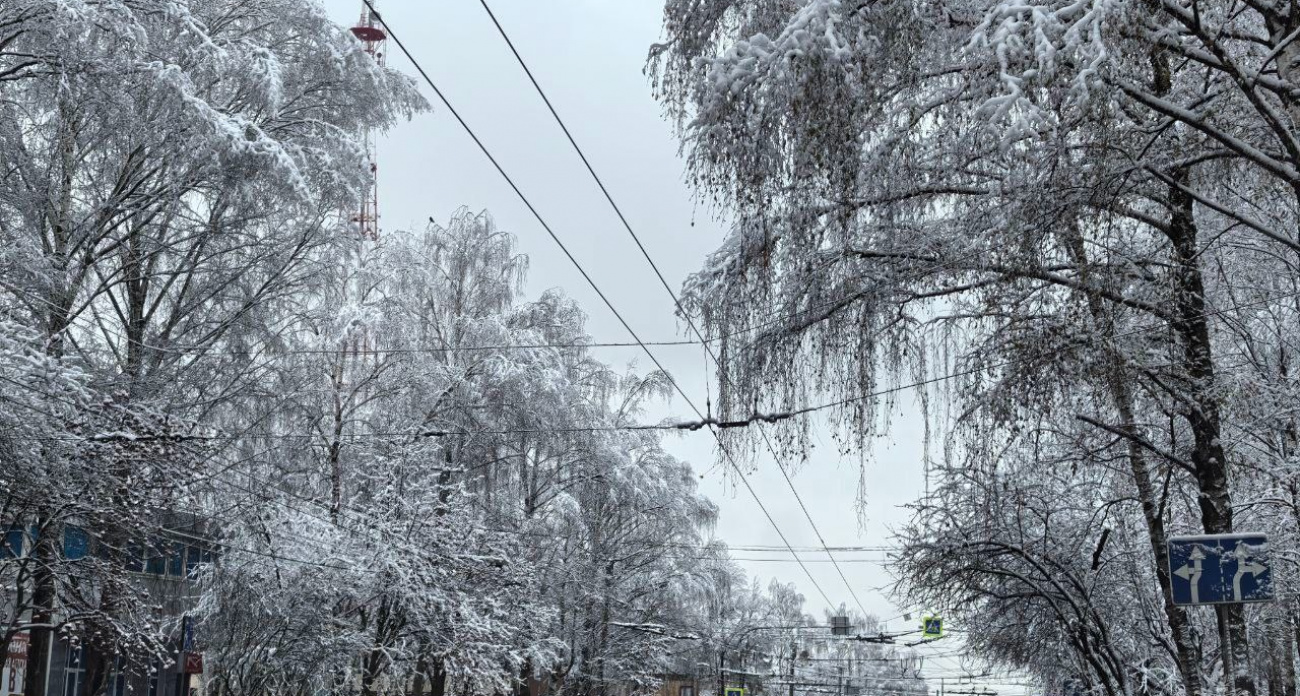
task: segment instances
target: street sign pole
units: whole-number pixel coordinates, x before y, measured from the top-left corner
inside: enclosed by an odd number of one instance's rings
[[[1234,652],[1231,648],[1230,638],[1228,630],[1229,619],[1227,605],[1215,605],[1217,624],[1221,649],[1220,654],[1227,693],[1233,693],[1233,687],[1235,671],[1234,666]]]
[[[1258,533],[1227,534],[1172,537],[1168,539],[1169,581],[1173,604],[1184,606],[1211,606],[1215,609],[1225,684],[1229,692],[1236,690],[1237,669],[1244,667],[1237,663],[1245,658],[1233,640],[1232,624],[1241,621],[1243,603],[1271,601],[1273,597],[1267,535]]]

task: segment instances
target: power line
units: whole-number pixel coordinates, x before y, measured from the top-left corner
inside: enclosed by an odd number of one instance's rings
[[[698,423],[683,424],[600,426],[526,429],[490,429],[474,431],[436,430],[392,431],[375,431],[341,434],[337,436],[340,441],[355,440],[393,440],[406,439],[413,440],[458,436],[466,437],[480,435],[527,435],[574,434],[603,432],[693,430],[698,429]],[[220,434],[206,435],[200,434],[137,435],[123,432],[107,432],[84,436],[19,436],[15,437],[0,435],[0,439],[36,441],[68,441],[98,443],[130,442],[171,441],[177,442],[192,441],[301,440],[317,439],[320,434],[306,433],[246,433],[226,435]]]
[[[498,20],[486,0],[478,0],[505,42],[592,178],[662,285],[677,309],[714,363],[721,368],[720,360],[709,345],[709,340],[703,335],[652,257],[578,143],[502,25]],[[799,506],[851,596],[864,615],[868,613],[833,554],[827,546],[823,536],[789,475],[767,433],[759,425],[759,430],[770,453]],[[725,370],[719,369],[717,373],[721,383],[727,379]]]
[[[699,339],[701,344],[712,357],[712,351],[708,349],[708,344],[707,340],[698,329],[695,325],[689,314],[683,308],[675,293],[669,285],[658,267],[653,260],[621,210],[616,203],[605,185],[596,172],[585,154],[580,147],[564,122],[552,104],[525,61],[492,11],[486,0],[480,0],[481,5],[487,13],[500,34],[506,42],[514,56],[527,75],[530,81],[543,100],[551,114],[559,125],[567,139],[579,156],[584,165],[619,218],[622,223],[653,270],[661,283],[673,298],[679,312],[686,320]],[[802,500],[799,496],[788,475],[778,459],[777,464],[795,496],[813,528],[820,540],[821,535]],[[837,402],[813,409],[802,409],[793,413],[793,415],[800,415],[824,408],[828,408],[844,405],[860,399],[858,398],[841,400]],[[827,549],[826,551],[832,563],[835,563],[836,567],[850,592],[853,593],[852,586],[839,568],[839,564],[835,562],[833,554]],[[763,432],[760,423],[759,428],[769,449],[775,457],[776,453],[767,434]],[[399,41],[398,43],[408,58],[415,62],[406,49]],[[720,371],[720,380],[725,380],[725,375]],[[609,302],[601,293],[601,297],[608,306]],[[599,289],[592,283],[593,288],[600,294]],[[627,326],[626,322],[623,322],[625,327],[631,332],[631,328]],[[424,76],[424,72],[417,64],[417,67]],[[570,260],[577,264],[571,255],[569,255]],[[426,80],[433,86],[431,81],[429,81],[427,75],[425,75]],[[952,692],[955,693],[978,693],[976,692]],[[365,0],[369,6],[371,0]],[[862,608],[861,602],[858,601],[859,607]],[[588,275],[583,271],[584,278]],[[714,355],[715,364],[718,362]],[[856,593],[853,598],[857,600]],[[589,284],[591,279],[587,277]],[[865,608],[862,613],[866,614]],[[519,193],[517,187],[515,192]],[[566,248],[565,253],[569,254]],[[442,97],[441,92],[438,96]],[[445,97],[442,101],[446,102]],[[549,227],[546,231],[550,232]],[[803,565],[802,560],[799,564]],[[991,693],[987,691],[982,693]],[[654,356],[651,355],[652,361]],[[465,125],[463,121],[461,125]],[[564,248],[561,243],[561,248]],[[579,265],[579,270],[582,270]],[[610,307],[613,310],[612,304]],[[825,546],[824,539],[823,546]],[[559,243],[558,239],[555,240]],[[621,317],[618,318],[622,321]],[[748,488],[748,482],[746,484]]]
[[[1013,358],[1004,361],[944,374],[871,392],[856,395],[829,402],[802,407],[780,413],[758,414],[745,418],[728,421],[726,427],[744,427],[757,423],[782,421],[858,402],[976,374],[986,370],[1032,363],[1030,358]],[[1278,294],[1250,302],[1235,304],[1223,308],[1202,313],[1198,318],[1206,318],[1256,306],[1264,305],[1276,300],[1300,296],[1300,290]],[[1115,339],[1135,336],[1152,332],[1151,328],[1138,328],[1113,334],[1108,338]],[[1071,344],[1081,345],[1088,337],[1072,339],[1066,342],[1067,346]],[[1064,350],[1064,345],[1056,350]]]
[[[363,0],[372,14],[383,26],[395,43],[462,128],[466,132],[521,201],[573,265],[588,284],[660,371],[664,374],[675,389],[714,435],[724,455],[731,463],[745,487],[784,543],[789,547],[789,541],[749,482],[742,469],[733,457],[715,428],[716,423],[702,413],[653,352],[644,343],[636,332],[612,303],[545,220],[487,147],[432,80],[383,17],[376,10],[372,0]],[[800,561],[800,565],[811,582],[829,606],[835,606],[808,568]],[[792,551],[792,555],[798,560],[798,554]]]
[[[383,437],[431,437],[503,434],[549,434],[657,430],[661,431],[682,430],[692,431],[711,426],[726,429],[744,427],[758,423],[781,421],[848,404],[975,374],[985,370],[1012,366],[1032,362],[1027,358],[1015,358],[969,369],[946,373],[929,378],[845,398],[831,402],[811,405],[780,413],[758,414],[735,420],[722,420],[700,416],[701,420],[659,424],[635,424],[615,426],[592,426],[561,428],[504,429],[473,431],[430,430],[406,432],[382,432],[360,433],[343,436],[358,438]],[[1276,300],[1300,296],[1300,291],[1276,294],[1259,300],[1232,305],[1200,314],[1198,318],[1206,318],[1266,304]],[[237,436],[253,439],[291,439],[314,438],[315,435],[266,434]],[[178,440],[210,440],[237,439],[236,436],[210,436],[179,435],[167,437]],[[79,406],[71,401],[10,379],[0,377],[16,386]],[[1148,327],[1112,334],[1111,339],[1129,337],[1151,332]],[[55,438],[21,437],[15,439],[42,440],[72,439],[83,440],[88,438]],[[15,403],[47,415],[53,415],[26,404]],[[166,439],[166,437],[138,437],[139,441]],[[111,437],[100,437],[100,441],[110,441]],[[1073,339],[1077,343],[1084,339]]]
[[[976,374],[985,370],[1031,363],[1029,358],[1013,358],[1004,361],[944,374],[826,403],[812,405],[781,413],[761,414],[734,420],[722,420],[701,416],[700,420],[653,424],[634,424],[610,426],[580,426],[560,428],[512,429],[489,429],[474,431],[437,430],[431,429],[405,432],[381,431],[343,435],[344,439],[403,438],[413,439],[458,436],[528,434],[566,434],[629,431],[693,431],[712,426],[726,429],[742,427],[765,422],[777,422],[859,401],[885,396],[916,388]],[[0,439],[35,441],[90,441],[94,442],[167,440],[186,441],[255,439],[272,440],[314,439],[317,435],[307,434],[177,435],[155,436],[134,436],[124,433],[106,434],[90,437],[48,436],[12,436],[0,435]],[[1256,301],[1237,304],[1203,313],[1198,318],[1206,318],[1261,305],[1280,299],[1300,296],[1300,290],[1273,295]],[[75,406],[81,406],[70,399],[0,376],[4,380],[20,387]],[[1139,328],[1113,334],[1111,339],[1135,336],[1151,332],[1150,328]],[[39,408],[18,403],[40,413]]]
[[[375,439],[412,439],[458,436],[524,434],[568,434],[628,431],[693,431],[711,425],[726,428],[747,426],[757,422],[771,422],[830,408],[852,402],[885,395],[977,373],[985,369],[1003,367],[1030,362],[1026,359],[1011,359],[999,363],[946,374],[824,404],[816,405],[781,414],[761,415],[735,421],[719,421],[715,419],[659,424],[634,424],[614,426],[590,426],[559,428],[515,429],[493,429],[473,431],[428,430],[403,432],[375,431],[342,435],[341,439],[352,440]],[[282,440],[316,439],[316,434],[259,434],[209,435],[179,434],[138,436],[131,433],[116,432],[84,436],[44,436],[0,434],[0,440],[60,442],[107,442]],[[1271,301],[1300,295],[1299,291],[1284,293],[1253,302],[1239,304],[1203,313],[1203,318],[1260,305]],[[81,404],[64,396],[41,390],[1,375],[0,381],[6,381],[18,387],[79,408]],[[4,397],[6,401],[44,415],[56,416],[38,407]],[[1111,338],[1119,338],[1146,333],[1148,329],[1139,329],[1115,334]],[[786,545],[787,550],[795,551],[792,546]]]
[[[741,552],[784,552],[789,550],[784,547],[775,545],[740,545],[734,546],[728,545],[726,550]],[[887,546],[831,546],[830,549],[837,552],[889,552],[899,550],[895,547]],[[801,551],[816,551],[823,550],[823,547],[796,547]],[[902,618],[898,616],[893,618]]]
[[[680,316],[684,318],[706,351],[721,368],[720,363],[709,346],[709,341],[699,330],[634,230],[541,86],[524,59],[491,9],[486,0],[478,0],[550,112],[600,190],[664,288],[672,298]],[[762,427],[762,422],[772,422],[769,418],[749,421],[756,425],[791,491],[814,531],[825,546],[822,536],[802,499],[781,462],[769,437]],[[848,398],[827,404],[792,411],[785,417],[792,417],[841,406],[890,393],[886,392]],[[867,613],[830,550],[826,548],[826,553],[863,613]],[[952,378],[945,376],[905,386],[911,388]],[[725,369],[718,372],[720,382],[727,379]],[[972,374],[986,368],[973,368],[966,373]]]

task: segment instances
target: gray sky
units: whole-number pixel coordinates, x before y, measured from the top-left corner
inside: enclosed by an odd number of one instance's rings
[[[720,242],[725,223],[692,199],[671,123],[664,120],[643,71],[647,48],[660,38],[662,0],[568,0],[564,2],[490,0],[493,9],[674,290]],[[644,340],[674,340],[684,336],[669,298],[570,147],[477,0],[380,0],[378,7],[398,35]],[[590,315],[589,332],[595,341],[628,341],[629,336],[444,108],[435,109],[394,130],[379,143],[381,228],[419,227],[430,217],[444,222],[457,206],[489,210],[501,228],[513,233],[531,260],[530,293],[559,286],[580,302]],[[793,480],[829,546],[888,544],[890,528],[906,521],[902,506],[920,495],[923,486],[919,416],[910,399],[904,397],[889,439],[880,443],[867,467],[865,525],[857,516],[858,461],[838,459],[833,446],[820,447]],[[716,466],[712,436],[702,431],[668,440],[669,449],[705,474],[700,488],[722,508],[717,534],[732,546],[781,544],[780,539],[745,490],[734,487]],[[771,458],[749,461],[753,487],[794,547],[818,546],[818,540]],[[868,612],[888,621],[891,631],[915,627],[880,589],[892,582],[880,564],[881,553],[837,553],[843,571]],[[736,551],[736,558],[772,557],[782,562],[742,562],[751,576],[797,583],[812,614],[820,615],[825,603],[790,555]],[[704,402],[706,357],[700,347],[656,347],[660,360],[701,408]],[[807,553],[808,568],[833,602],[855,606],[844,583],[823,553]],[[359,15],[362,0],[322,0],[337,21],[351,25]],[[638,349],[599,349],[601,359],[619,366],[635,360],[642,371],[650,363]],[[649,417],[694,415],[678,398]],[[934,674],[955,674],[960,670],[952,658],[934,658]],[[411,75],[414,71],[390,40],[390,65]],[[925,653],[949,653],[959,645],[943,640]]]

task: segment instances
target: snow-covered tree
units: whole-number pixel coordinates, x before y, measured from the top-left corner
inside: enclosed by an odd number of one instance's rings
[[[79,369],[81,388],[61,394],[77,417],[33,413],[55,438],[21,469],[52,474],[29,506],[13,511],[4,522],[39,531],[28,555],[14,562],[38,568],[19,589],[32,599],[14,614],[31,625],[32,645],[29,694],[41,689],[54,630],[70,641],[90,642],[85,692],[101,690],[114,657],[145,661],[158,650],[161,632],[145,598],[125,580],[131,545],[152,544],[170,509],[206,503],[204,468],[218,453],[187,454],[186,437],[207,435],[226,424],[208,417],[255,377],[255,363],[239,352],[251,336],[263,343],[284,328],[268,312],[313,279],[313,266],[343,230],[338,211],[355,200],[366,178],[358,131],[386,125],[424,105],[409,80],[378,68],[348,34],[311,2],[65,2],[18,0],[0,7],[0,147],[4,163],[0,170],[0,310],[58,370]],[[89,556],[64,565],[63,536],[87,533]],[[16,372],[22,391],[42,388]],[[61,441],[72,440],[73,456],[60,454]],[[82,607],[94,607],[97,620],[87,621]],[[62,592],[75,583],[81,598]]]
[[[605,364],[590,352],[582,309],[558,290],[525,296],[526,259],[486,213],[454,212],[448,223],[361,240],[348,216],[370,180],[361,137],[427,107],[412,81],[378,64],[312,0],[13,0],[0,4],[0,530],[0,654],[23,631],[31,635],[26,693],[41,696],[54,651],[76,646],[85,675],[75,696],[103,696],[129,672],[136,686],[174,665],[181,649],[205,653],[204,687],[217,696],[268,694],[527,693],[531,686],[574,696],[651,693],[692,644],[706,653],[710,683],[732,659],[769,669],[804,655],[761,621],[809,624],[794,588],[747,580],[711,533],[718,509],[699,494],[690,466],[672,456],[657,432],[636,428],[646,404],[668,394],[666,376]]]
[[[1269,509],[1248,523],[1294,539],[1291,368],[1296,282],[1297,165],[1293,35],[1300,13],[1276,3],[1087,3],[671,1],[666,4],[666,40],[650,52],[659,94],[679,122],[694,182],[736,217],[735,229],[686,286],[691,309],[727,341],[722,407],[729,419],[802,409],[828,392],[838,421],[860,444],[877,431],[898,385],[936,380],[923,397],[930,428],[943,441],[941,484],[957,486],[1002,461],[1101,439],[1100,449],[1077,451],[1069,466],[1111,474],[1128,534],[1112,551],[1142,540],[1144,561],[1129,579],[1160,612],[1158,657],[1118,650],[1111,665],[1080,666],[1086,684],[1104,694],[1147,688],[1200,695],[1216,680],[1237,692],[1293,688],[1294,642],[1275,630],[1250,633],[1242,606],[1218,607],[1213,629],[1171,602],[1165,538],[1179,531],[1222,533],[1239,529],[1241,510]],[[983,516],[959,520],[974,537],[1021,545],[1020,529],[982,530]],[[1291,561],[1280,561],[1278,611],[1295,623]],[[979,561],[971,590],[999,579]],[[1219,650],[1202,650],[1200,635],[1222,635]],[[753,334],[732,332],[755,323],[768,327]],[[1070,658],[1086,664],[1091,647]]]

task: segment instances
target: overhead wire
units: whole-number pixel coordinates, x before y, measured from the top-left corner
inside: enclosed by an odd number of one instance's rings
[[[522,434],[555,434],[630,431],[692,431],[715,425],[722,428],[744,427],[759,422],[771,422],[832,408],[857,401],[893,394],[907,390],[979,373],[985,370],[1027,364],[1031,360],[1024,358],[1014,358],[978,367],[941,374],[930,378],[902,384],[826,403],[811,405],[783,413],[755,416],[735,421],[720,421],[703,418],[697,421],[674,422],[658,424],[630,424],[610,426],[588,426],[557,428],[464,430],[376,431],[348,434],[340,437],[360,439],[385,438],[422,438],[456,436]],[[316,438],[315,434],[272,434],[226,435],[182,435],[135,438],[140,441],[169,439],[180,440],[293,439]],[[1300,290],[1277,294],[1254,301],[1239,303],[1200,314],[1197,318],[1206,318],[1270,303],[1276,300],[1300,296]],[[1150,328],[1137,328],[1111,335],[1112,339],[1129,337],[1149,333]],[[20,436],[16,439],[37,440],[75,439],[83,442],[87,437],[72,438],[53,436]],[[54,395],[7,378],[0,378],[17,386],[53,397]],[[101,442],[112,438],[102,437]]]
[[[707,354],[718,367],[717,374],[720,389],[724,388],[727,377],[718,357],[710,347],[708,341],[686,309],[628,220],[568,127],[486,0],[478,0],[487,14],[574,150],[661,284],[672,300],[679,316],[683,317]],[[864,616],[869,614],[826,543],[821,532],[793,482],[774,445],[760,423],[758,429],[784,480],[850,595]],[[707,417],[712,418],[711,412]]]
[[[726,372],[722,367],[720,361],[709,346],[709,341],[699,329],[639,237],[558,112],[486,0],[478,0],[481,5],[572,147],[665,290],[672,299],[678,313],[686,322],[706,352],[718,367],[717,373],[721,389],[727,378]],[[823,537],[802,498],[799,494],[768,435],[762,427],[766,417],[751,421],[760,433],[767,448],[804,515],[825,549],[826,554],[863,614],[868,614],[831,551],[827,548]],[[862,397],[855,397],[816,407],[794,410],[790,415],[800,415],[859,401]]]
[[[473,348],[461,348],[464,349],[472,349],[485,350],[507,348],[517,348],[540,347],[598,347],[607,346],[611,347],[615,346],[624,347],[639,347],[646,350],[653,360],[654,358],[653,354],[648,350],[647,346],[654,345],[694,345],[697,341],[689,341],[667,342],[643,342],[638,339],[635,343],[612,344],[570,344],[566,346],[562,345],[551,345],[529,346],[489,346]],[[583,275],[597,292],[605,301],[607,305],[609,305],[610,309],[614,310],[613,306],[609,302],[595,285],[591,280],[584,270]],[[692,321],[692,328],[700,338],[699,342],[703,345],[707,345],[706,341],[711,340],[718,340],[716,339],[706,339],[694,326]],[[649,261],[653,268],[654,263],[645,249],[641,244],[640,240],[638,238],[637,243],[638,247],[640,247],[642,252],[646,257],[647,261]],[[829,557],[830,562],[835,563],[836,561],[834,557],[830,552],[830,547],[825,544],[823,539],[823,544],[822,549],[825,550],[830,558]],[[671,288],[668,288],[667,284],[662,275],[657,267],[655,267],[655,271],[659,278],[664,284],[671,294],[672,292]],[[611,205],[615,204],[614,203],[613,199],[609,197],[608,191],[606,191],[603,182],[600,185],[603,192],[605,192],[606,197],[609,198]],[[805,515],[808,515],[810,523],[812,522],[811,516],[808,513],[806,506],[804,506],[802,500],[800,499],[800,503],[801,507],[803,507]],[[586,163],[593,177],[596,177],[595,171],[591,169],[591,165],[587,163],[585,155],[583,157],[584,163]],[[791,482],[783,467],[782,468],[782,473],[786,476],[786,480],[790,485],[793,492],[794,489],[793,485]],[[793,554],[796,553],[794,547],[788,544],[787,545],[785,550]],[[737,560],[770,560],[785,561],[790,559],[734,559]],[[624,321],[624,325],[628,330],[634,337],[637,335],[633,332],[630,326]],[[852,587],[848,582],[846,578],[844,578],[845,583],[849,588],[852,593]],[[404,46],[401,46],[403,52],[407,53],[408,58],[411,58],[410,54],[406,50]],[[336,351],[325,351],[297,351],[300,352],[338,352]],[[577,261],[570,254],[569,256],[570,260],[574,262],[575,265],[577,265]],[[576,149],[578,145],[573,140],[570,134],[570,140],[573,144]],[[499,431],[502,432],[537,432],[535,431]],[[817,533],[820,540],[821,538],[820,531],[817,531],[814,522],[814,529]],[[687,317],[687,321],[690,322],[689,315],[683,311],[683,316]],[[558,114],[555,114],[554,110],[552,107],[552,112],[556,117],[557,120],[559,120]],[[524,195],[516,188],[516,192],[520,194],[521,199]],[[534,209],[534,215],[538,217],[539,221],[542,221]],[[797,558],[793,560],[798,560],[801,564],[805,562],[804,560],[800,560],[796,557]],[[667,374],[667,370],[663,370],[662,364],[659,368]],[[634,428],[637,429],[655,429],[650,427],[644,428]],[[619,217],[623,218],[622,212],[619,210]],[[812,559],[807,559],[807,562],[816,562]],[[829,598],[825,597],[823,592],[823,598],[829,602]],[[445,350],[457,350],[457,348],[449,348]],[[430,352],[441,350],[442,349],[432,349]],[[630,225],[628,225],[628,231],[632,232]],[[626,429],[634,429],[632,428],[617,428],[621,430]],[[659,365],[658,359],[653,361],[658,365]],[[566,135],[568,135],[568,130],[569,129],[565,128]],[[678,301],[678,307],[681,311],[681,306]],[[559,239],[557,237],[555,242],[559,243]],[[567,255],[569,253],[567,249],[564,250]],[[771,447],[770,439],[768,441],[769,447]],[[248,551],[249,553],[256,553],[258,552],[252,551]],[[677,299],[674,294],[674,300],[676,303]],[[474,433],[465,433],[468,434],[480,434],[476,432]],[[549,99],[547,102],[549,108],[550,107]],[[624,224],[627,225],[626,219],[624,219]],[[797,413],[801,412],[805,412],[807,410],[795,412]],[[483,3],[485,8],[487,8],[486,3]],[[423,74],[424,71],[422,69],[419,71]],[[369,0],[365,0],[369,6]],[[532,205],[528,205],[529,208],[532,209]],[[623,321],[621,316],[619,317],[620,321]],[[764,434],[764,438],[767,439],[765,432]],[[581,266],[579,266],[579,270],[582,271]],[[516,57],[518,57],[518,53],[516,51]],[[511,186],[514,186],[513,182],[511,182]],[[554,233],[552,233],[552,237],[555,237]],[[843,574],[841,571],[841,576],[843,579]],[[861,607],[861,603],[859,601],[859,607]],[[549,227],[546,231],[550,232]],[[292,560],[290,559],[280,559],[283,560]],[[541,87],[538,87],[539,92],[540,91]],[[635,238],[635,233],[633,233],[633,237]],[[488,8],[489,13],[492,11]],[[522,58],[520,58],[521,63],[522,65]],[[506,174],[502,171],[503,176]],[[780,532],[779,526],[777,531]],[[864,614],[867,612],[863,609]],[[430,80],[430,84],[432,87],[432,83]],[[705,416],[701,416],[702,420]],[[778,461],[778,465],[780,468],[780,464]],[[247,549],[239,549],[245,551]],[[412,62],[415,62],[412,57]],[[439,94],[440,98],[443,95]],[[499,164],[497,169],[500,169]],[[495,16],[493,20],[495,23]],[[683,392],[684,398],[686,396]],[[757,496],[755,496],[756,500],[757,502]],[[398,41],[400,47],[400,41]],[[530,78],[532,77],[530,72]],[[534,82],[535,86],[536,84],[535,80]],[[598,177],[597,179],[598,183],[599,181]],[[526,199],[525,201],[526,205],[527,203]],[[544,221],[542,225],[545,225]],[[562,243],[561,245],[562,249],[563,247]],[[714,358],[716,363],[716,356],[715,358]],[[680,387],[678,387],[678,388],[680,392]],[[796,497],[798,495],[796,491]],[[773,523],[775,527],[775,522],[773,522]],[[784,537],[783,533],[782,535],[783,539]],[[495,161],[492,163],[496,164]],[[426,75],[426,80],[428,79]],[[447,105],[450,107],[450,104]],[[772,453],[775,455],[775,452]],[[509,40],[507,37],[507,41]],[[562,121],[561,124],[563,126]],[[486,148],[484,151],[486,152]],[[711,350],[710,353],[712,355]],[[697,413],[698,415],[698,408]],[[513,45],[512,48],[513,51]],[[811,574],[810,577],[811,580]],[[856,595],[855,598],[856,601]]]
[[[649,347],[645,345],[636,332],[523,192],[475,132],[455,108],[374,6],[373,0],[363,0],[372,15],[380,24],[465,132],[466,132],[520,200],[578,271],[583,278],[652,362],[665,376],[673,387],[703,422],[707,419],[690,397]],[[790,547],[789,540],[748,480],[739,464],[735,460],[712,424],[707,424],[719,443],[721,450],[732,464],[744,486],[783,542]],[[830,607],[835,606],[801,558],[800,565],[814,587]],[[792,550],[791,555],[798,559],[798,554]]]
[[[969,371],[965,372],[962,372],[944,375],[939,376],[930,380],[927,380],[920,382],[907,385],[901,385],[891,390],[888,390],[884,392],[873,392],[872,394],[853,397],[828,404],[824,404],[815,406],[806,407],[792,412],[794,414],[801,414],[832,407],[842,405],[846,403],[864,398],[868,398],[873,396],[877,396],[881,395],[906,388],[914,387],[932,383],[942,380],[947,379],[951,379],[958,376],[962,376],[973,373],[975,371]],[[646,348],[647,344],[639,340],[634,344],[625,344],[630,347],[635,346],[639,347],[645,350],[652,358],[654,358],[653,354]],[[665,429],[664,426],[646,426],[644,427],[624,427],[616,428],[621,430],[626,429]],[[405,46],[402,46],[399,40],[394,37],[395,40],[399,45],[402,48],[403,52],[407,54],[408,58],[411,58],[413,63],[415,63],[414,59],[411,57],[410,53],[406,50]],[[592,284],[593,288],[597,290],[598,294],[601,294],[599,290],[591,280],[589,276],[583,271],[583,276],[587,278],[588,282]],[[436,91],[436,88],[424,73],[424,72],[417,64],[417,68],[423,74],[432,87],[433,85]],[[1224,311],[1229,311],[1226,309],[1213,312],[1208,312],[1205,316],[1222,313]],[[636,335],[627,324],[624,320],[624,325],[635,338]],[[787,548],[792,554],[796,553],[793,547],[787,544]],[[513,182],[510,182],[512,186],[521,197],[522,199],[522,194],[517,187],[514,187]],[[602,299],[605,299],[607,305],[609,305],[611,310],[615,309],[602,294]],[[1241,308],[1249,305],[1254,303],[1249,303],[1242,305],[1238,305],[1234,308]],[[585,428],[583,429],[575,429],[581,431],[591,431],[596,429]],[[480,142],[480,147],[484,149],[485,154],[487,154],[491,157],[490,152],[489,154]],[[539,221],[541,221],[541,217],[537,215],[535,209],[533,209],[534,215],[538,217]],[[540,432],[538,431],[508,431],[511,432]],[[699,334],[698,329],[696,329],[697,335],[700,335],[701,340],[705,340],[703,336]],[[578,265],[575,259],[574,260],[570,253],[569,258],[574,261],[575,265]],[[1009,362],[998,364],[1003,365],[1010,364],[1015,361],[1007,361]],[[501,170],[499,165],[497,165],[500,172],[505,176],[504,170]],[[685,341],[681,344],[689,343],[694,345],[695,341],[686,342]],[[559,241],[552,232],[552,236],[558,243]],[[482,434],[480,433],[475,433],[467,432],[463,434]],[[466,125],[467,131],[469,127],[462,121],[462,125]],[[194,438],[197,439],[212,439],[210,438]],[[568,254],[568,250],[566,248],[564,253]],[[689,315],[684,314],[684,316],[687,316],[689,322]],[[458,433],[445,433],[448,434],[460,434]],[[824,596],[823,598],[829,600],[829,598]],[[528,208],[532,209],[531,203]],[[641,246],[639,240],[638,241],[638,246]],[[650,260],[648,254],[647,255],[647,260]],[[582,271],[581,266],[579,266],[579,270]],[[1117,337],[1122,335],[1124,334],[1117,334]],[[644,247],[641,248],[644,254]],[[663,280],[661,274],[660,276],[661,281]],[[658,269],[656,267],[656,273],[658,273]],[[496,164],[495,159],[492,163]],[[550,232],[549,227],[546,231]],[[394,435],[407,435],[405,434],[399,434]],[[593,176],[595,174],[593,170],[592,172]],[[620,321],[623,321],[620,315]],[[477,137],[475,137],[476,143],[477,141]],[[981,369],[987,369],[987,365],[986,367]],[[684,392],[682,396],[686,396]],[[449,109],[451,104],[448,104]],[[527,203],[526,198],[524,203]],[[610,203],[613,203],[612,198]],[[669,288],[670,293],[672,288]],[[679,392],[681,387],[678,387]],[[370,4],[367,0],[368,6]],[[442,96],[439,92],[440,98]],[[602,185],[602,189],[604,189],[603,184]],[[629,231],[631,231],[630,226],[629,227]],[[805,513],[807,512],[805,506]],[[658,364],[657,360],[654,361]],[[506,431],[499,431],[502,432],[508,432]],[[473,135],[472,131],[470,135]],[[666,370],[664,374],[667,374]],[[546,432],[552,432],[551,430]],[[510,180],[507,178],[508,182]],[[825,544],[822,545],[825,547]],[[390,32],[391,34],[391,27]],[[620,216],[621,218],[621,211]],[[444,100],[445,103],[445,97]],[[558,114],[557,117],[558,120]],[[680,303],[679,306],[680,309]],[[846,582],[847,585],[847,579]]]

